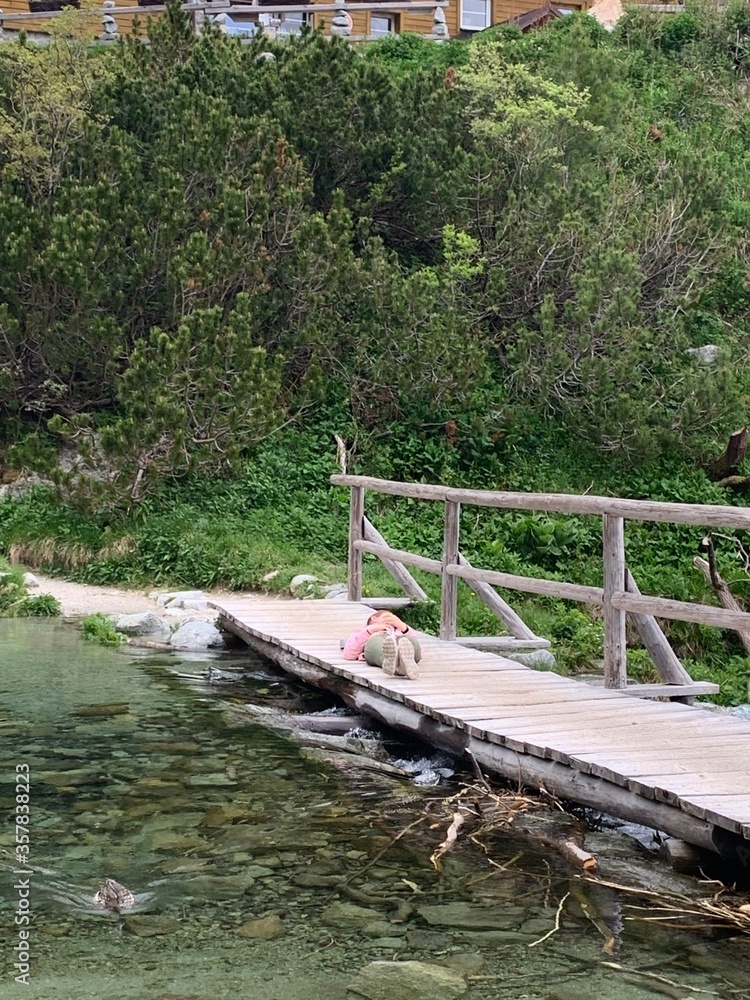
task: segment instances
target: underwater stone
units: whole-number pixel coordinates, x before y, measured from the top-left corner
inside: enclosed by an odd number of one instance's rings
[[[481,930],[516,929],[525,915],[522,911],[515,911],[506,907],[477,907],[461,901],[438,905],[426,905],[418,908],[418,912],[430,925],[451,927],[472,930]]]
[[[284,936],[285,930],[282,922],[278,915],[275,914],[251,920],[246,922],[235,931],[240,936],[261,940],[271,940]]]
[[[332,927],[354,928],[359,929],[382,919],[381,913],[377,910],[337,901],[328,906],[323,912],[321,920],[324,925]]]
[[[432,1000],[436,997],[446,1000],[464,996],[468,990],[467,983],[459,973],[441,966],[417,961],[393,962],[372,962],[360,970],[355,978],[347,987],[348,991],[367,1000]]]
[[[167,916],[153,915],[133,915],[125,917],[124,926],[129,932],[142,937],[148,937],[173,933],[181,928],[178,920]]]

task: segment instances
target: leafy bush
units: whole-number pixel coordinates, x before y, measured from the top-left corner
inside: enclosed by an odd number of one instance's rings
[[[115,630],[112,620],[97,612],[84,618],[80,627],[84,638],[98,643],[103,646],[116,647],[127,641],[123,634]]]

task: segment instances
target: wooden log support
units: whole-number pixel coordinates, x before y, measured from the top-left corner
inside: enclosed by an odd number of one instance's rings
[[[409,598],[420,601],[428,601],[428,595],[409,572],[402,563],[384,558],[381,562]],[[380,545],[388,546],[385,540],[365,515],[364,520],[364,539]]]
[[[631,613],[631,619],[652,660],[664,682],[668,684],[685,685],[692,683],[692,678],[677,657],[658,623],[654,617],[650,615]],[[638,596],[642,596],[640,591],[629,569],[626,568],[626,588],[628,592]]]
[[[707,560],[697,555],[693,561],[693,566],[703,574],[708,583],[714,587],[722,607],[728,610],[742,613],[742,608],[732,594],[726,582],[719,574],[714,563],[713,567]],[[750,654],[750,629],[735,631],[748,654]]]
[[[606,514],[603,518],[604,614],[604,660],[605,688],[624,688],[627,682],[626,643],[626,625],[624,612],[613,604],[613,595],[622,591],[625,586],[625,567],[624,522],[622,518]]]
[[[471,568],[459,565],[447,566],[447,573],[469,582],[473,580],[520,591],[554,597],[560,599],[602,605],[603,601],[603,590],[600,588],[549,580],[541,578],[525,577],[496,571]]]
[[[692,682],[688,684],[629,684],[622,689],[622,693],[631,696],[637,697],[682,698],[720,693],[720,685],[712,682]]]
[[[658,617],[691,622],[737,631],[750,631],[750,613],[741,611],[733,611],[706,605],[649,596],[638,597],[631,593],[621,592],[612,595],[612,604],[615,608],[632,613],[650,614]]]
[[[359,602],[362,597],[362,587],[363,565],[362,553],[357,547],[357,543],[363,539],[364,531],[364,486],[353,486],[351,490],[350,503],[348,566],[348,597],[350,601]]]
[[[549,640],[537,637],[530,639],[521,639],[509,636],[496,636],[484,637],[480,636],[466,637],[461,636],[454,639],[457,645],[480,649],[503,651],[515,651],[547,649],[552,645]]]
[[[386,545],[381,545],[371,542],[362,540],[354,542],[354,548],[362,552],[368,552],[377,556],[382,560],[385,559],[414,566],[427,572],[440,574],[442,569],[441,561],[418,555],[405,550],[394,549]]]
[[[457,632],[457,601],[458,579],[448,573],[448,567],[458,566],[459,553],[460,504],[446,500],[445,509],[444,539],[442,563],[440,640],[455,640]]]
[[[514,638],[531,641],[539,639],[517,614],[489,584],[476,580],[467,580],[466,583],[483,602],[499,617]],[[457,565],[471,569],[471,564],[459,552]]]

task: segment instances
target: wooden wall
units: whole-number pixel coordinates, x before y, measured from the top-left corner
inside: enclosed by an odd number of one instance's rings
[[[433,12],[429,9],[416,11],[406,11],[392,12],[397,30],[422,34],[431,34],[433,29]],[[542,6],[545,0],[492,0],[492,24],[499,24]],[[346,7],[352,18],[352,34],[356,37],[367,37],[370,33],[371,11],[357,10],[353,3]],[[5,31],[9,33],[23,29],[33,32],[47,32],[50,23],[48,19],[40,18],[19,22],[6,22]],[[450,37],[461,36],[460,23],[459,0],[452,0],[445,10],[446,23]],[[4,13],[28,13],[28,0],[0,0]],[[334,13],[327,11],[315,16],[314,21],[328,33]],[[116,17],[120,33],[124,35],[130,32],[134,18],[126,15]],[[587,10],[594,0],[575,0],[569,3],[564,0],[557,0],[563,6]],[[142,7],[139,13],[140,31],[144,33],[147,17],[160,17],[159,13],[151,14],[148,7]],[[88,19],[90,27],[97,36],[102,32],[100,15]],[[117,6],[137,7],[137,0],[117,0]],[[389,13],[386,1],[383,5],[383,13]],[[332,0],[318,0],[322,3]],[[647,0],[635,0],[642,3]]]

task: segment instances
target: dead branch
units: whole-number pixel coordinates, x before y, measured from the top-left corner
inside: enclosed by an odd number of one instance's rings
[[[716,567],[714,548],[709,536],[708,552],[709,562],[698,555],[693,560],[694,568],[698,569],[704,576],[714,589],[721,604],[725,609],[736,611],[745,611],[731,593],[727,584],[720,575]],[[750,654],[750,632],[735,630],[747,652]]]

